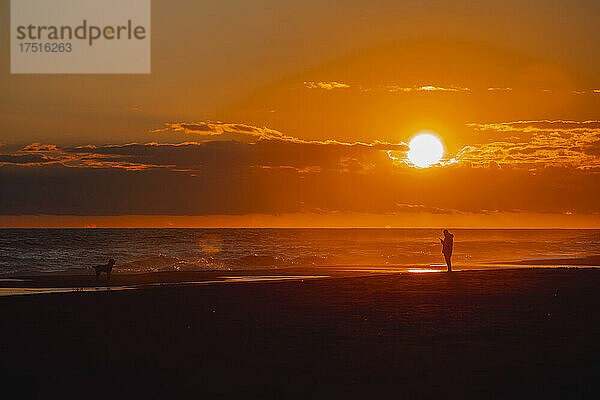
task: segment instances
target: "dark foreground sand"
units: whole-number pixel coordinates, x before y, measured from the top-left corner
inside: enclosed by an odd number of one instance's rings
[[[400,274],[333,278],[287,282],[221,284],[93,293],[73,293],[6,297],[0,298],[0,374],[2,398],[70,397],[85,398],[282,398],[435,398],[507,398],[598,398],[600,394],[600,269],[523,269],[429,274]]]

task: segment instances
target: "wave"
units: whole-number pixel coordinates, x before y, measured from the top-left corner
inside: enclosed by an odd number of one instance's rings
[[[231,270],[228,266],[216,260],[212,257],[203,257],[193,260],[188,260],[178,257],[159,253],[158,255],[150,256],[137,260],[120,264],[115,267],[117,272],[154,272],[177,271],[192,271]]]

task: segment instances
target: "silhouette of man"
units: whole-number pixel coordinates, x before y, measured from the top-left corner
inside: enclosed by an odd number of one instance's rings
[[[447,229],[446,228],[443,232],[444,236],[444,239],[440,239],[440,240],[442,244],[442,252],[444,255],[447,266],[448,270],[446,271],[451,272],[451,259],[453,247],[453,240],[454,236],[453,235],[449,233]]]

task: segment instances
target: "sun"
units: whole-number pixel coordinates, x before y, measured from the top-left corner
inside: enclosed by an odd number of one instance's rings
[[[409,150],[407,155],[410,162],[415,166],[419,168],[427,168],[439,162],[444,153],[444,148],[440,140],[435,135],[428,133],[421,133],[423,134],[418,134],[409,142]]]

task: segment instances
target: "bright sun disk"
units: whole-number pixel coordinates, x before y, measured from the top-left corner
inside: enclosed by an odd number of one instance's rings
[[[423,134],[419,134],[412,139],[409,144],[409,150],[407,156],[411,163],[420,168],[426,168],[439,162],[444,153],[444,149],[440,140],[432,134],[425,133]]]

